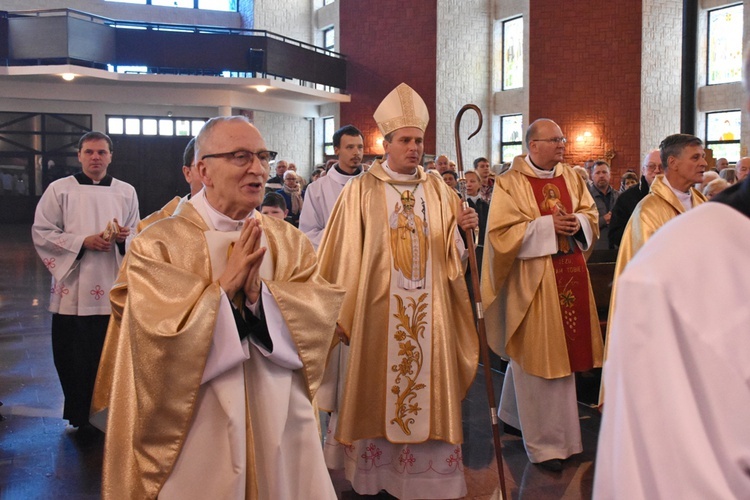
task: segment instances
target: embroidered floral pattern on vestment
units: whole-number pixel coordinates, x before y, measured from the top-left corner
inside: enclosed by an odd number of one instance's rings
[[[391,371],[398,373],[391,390],[397,397],[395,412],[395,417],[389,422],[398,424],[402,431],[407,435],[411,434],[410,424],[415,422],[414,416],[418,415],[421,408],[417,402],[412,402],[417,398],[418,392],[425,389],[425,384],[417,382],[423,363],[423,349],[421,345],[426,324],[427,293],[423,293],[416,302],[412,297],[407,297],[406,304],[401,296],[395,295],[397,302],[398,312],[394,315],[399,321],[394,337],[399,344],[399,353],[400,363],[391,367]]]

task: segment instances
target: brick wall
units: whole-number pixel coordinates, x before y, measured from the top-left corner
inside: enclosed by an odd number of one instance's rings
[[[375,142],[381,137],[372,116],[382,99],[401,82],[405,82],[417,91],[425,101],[431,117],[425,137],[425,151],[435,151],[436,83],[437,0],[421,0],[417,2],[404,2],[400,0],[380,0],[376,2],[361,0],[339,0],[340,51],[348,56],[348,89],[353,101],[341,105],[340,124],[353,124],[365,134],[365,154],[383,154],[382,148]]]
[[[553,119],[559,124],[569,141],[566,153],[566,162],[579,165],[588,158],[602,158],[609,149],[614,151],[612,184],[619,183],[619,175],[629,168],[637,168],[640,163],[641,49],[641,0],[611,0],[600,5],[584,0],[569,0],[563,3],[556,0],[534,0],[530,5],[529,122],[542,117]],[[587,130],[593,135],[580,142],[575,140]]]

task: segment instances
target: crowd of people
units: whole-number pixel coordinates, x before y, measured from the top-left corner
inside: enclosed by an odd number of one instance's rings
[[[542,117],[529,125],[523,141],[527,152],[493,172],[488,159],[479,156],[462,176],[446,154],[422,164],[429,113],[420,95],[403,83],[384,98],[373,117],[383,137],[384,157],[365,165],[363,133],[351,124],[338,129],[332,138],[336,161],[315,170],[307,184],[293,165],[268,149],[262,133],[243,116],[211,118],[186,148],[181,169],[191,190],[141,221],[135,189],[106,173],[114,154],[110,138],[99,132],[86,133],[78,143],[81,173],[52,182],[40,200],[32,230],[35,247],[51,274],[52,350],[65,398],[64,415],[82,439],[95,439],[104,430],[103,498],[336,498],[328,469],[342,469],[357,494],[374,495],[383,490],[398,498],[459,498],[467,494],[461,451],[463,436],[461,403],[477,372],[479,344],[466,276],[467,231],[476,231],[482,297],[489,347],[508,361],[497,415],[507,430],[521,435],[529,461],[554,474],[562,471],[568,458],[583,451],[574,375],[607,364],[601,398],[604,415],[595,490],[603,497],[648,497],[649,480],[670,491],[687,491],[672,484],[685,475],[700,485],[700,475],[684,471],[654,479],[649,447],[636,437],[639,427],[655,442],[664,429],[652,424],[625,361],[628,348],[641,355],[636,339],[658,327],[665,336],[655,340],[664,350],[679,349],[667,332],[686,333],[690,314],[701,303],[686,295],[684,317],[671,313],[683,270],[674,254],[655,250],[672,247],[663,235],[671,231],[676,242],[690,237],[688,222],[706,226],[715,212],[739,228],[738,240],[746,239],[750,157],[737,161],[735,187],[720,172],[710,181],[702,140],[689,134],[671,134],[645,156],[639,173],[625,172],[619,188],[611,186],[611,165],[605,160],[591,161],[587,169],[564,164],[566,139],[558,123]],[[702,492],[748,492],[747,449],[723,433],[712,452],[719,487]],[[586,259],[593,250],[618,250],[607,336],[604,343]],[[743,338],[704,357],[710,320],[683,360],[718,372],[737,387],[747,383],[747,369],[722,362],[748,343]],[[694,393],[680,363],[668,363],[686,401]],[[721,309],[732,320],[723,331],[740,333],[748,316]],[[742,427],[748,402],[741,398],[727,424]],[[668,404],[671,379],[652,388],[654,398]],[[659,354],[645,354],[641,374],[660,363]],[[720,276],[747,291],[747,283],[728,270]],[[669,221],[689,211],[701,215],[685,219],[684,230]],[[695,209],[709,198],[720,201],[710,210]],[[653,270],[663,270],[664,280],[651,287]],[[331,415],[321,431],[319,409]],[[713,238],[726,237],[714,223]],[[680,454],[666,454],[674,466]],[[654,381],[639,374],[643,387]],[[690,250],[695,261],[706,254]],[[710,421],[724,424],[706,409]]]

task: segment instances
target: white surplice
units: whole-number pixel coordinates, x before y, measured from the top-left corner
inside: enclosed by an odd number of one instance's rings
[[[685,499],[689,498],[714,499],[748,498],[750,494],[750,312],[750,276],[744,264],[750,248],[750,218],[722,203],[706,203],[669,222],[652,237],[628,265],[618,281],[612,340],[604,369],[604,379],[607,389],[597,453],[594,499]],[[709,261],[705,258],[718,252],[720,256]]]
[[[341,192],[348,181],[355,176],[350,176],[340,173],[335,166],[328,171],[326,175],[309,184],[305,193],[305,199],[299,219],[299,228],[310,240],[317,251],[319,244],[333,208]]]
[[[108,223],[116,218],[121,226],[127,226],[133,234],[139,220],[137,196],[133,186],[113,178],[110,186],[79,184],[75,176],[69,176],[51,183],[37,205],[32,232],[33,241],[37,251],[52,276],[52,280],[49,310],[54,313],[82,316],[111,314],[109,292],[117,276],[123,256],[114,242],[109,252],[85,250],[81,258],[77,258],[83,247],[85,237],[103,232]]]

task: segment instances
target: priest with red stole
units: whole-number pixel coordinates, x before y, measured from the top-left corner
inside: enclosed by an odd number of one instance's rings
[[[582,178],[562,163],[566,140],[559,126],[551,120],[539,119],[530,125],[525,138],[528,155],[515,158],[509,171],[496,179],[487,225],[482,278],[482,293],[490,347],[499,354],[510,358],[502,392],[499,416],[506,423],[521,430],[529,460],[549,470],[560,471],[566,458],[582,451],[574,372],[602,366],[602,338],[585,258],[598,237],[598,213],[594,202]]]

